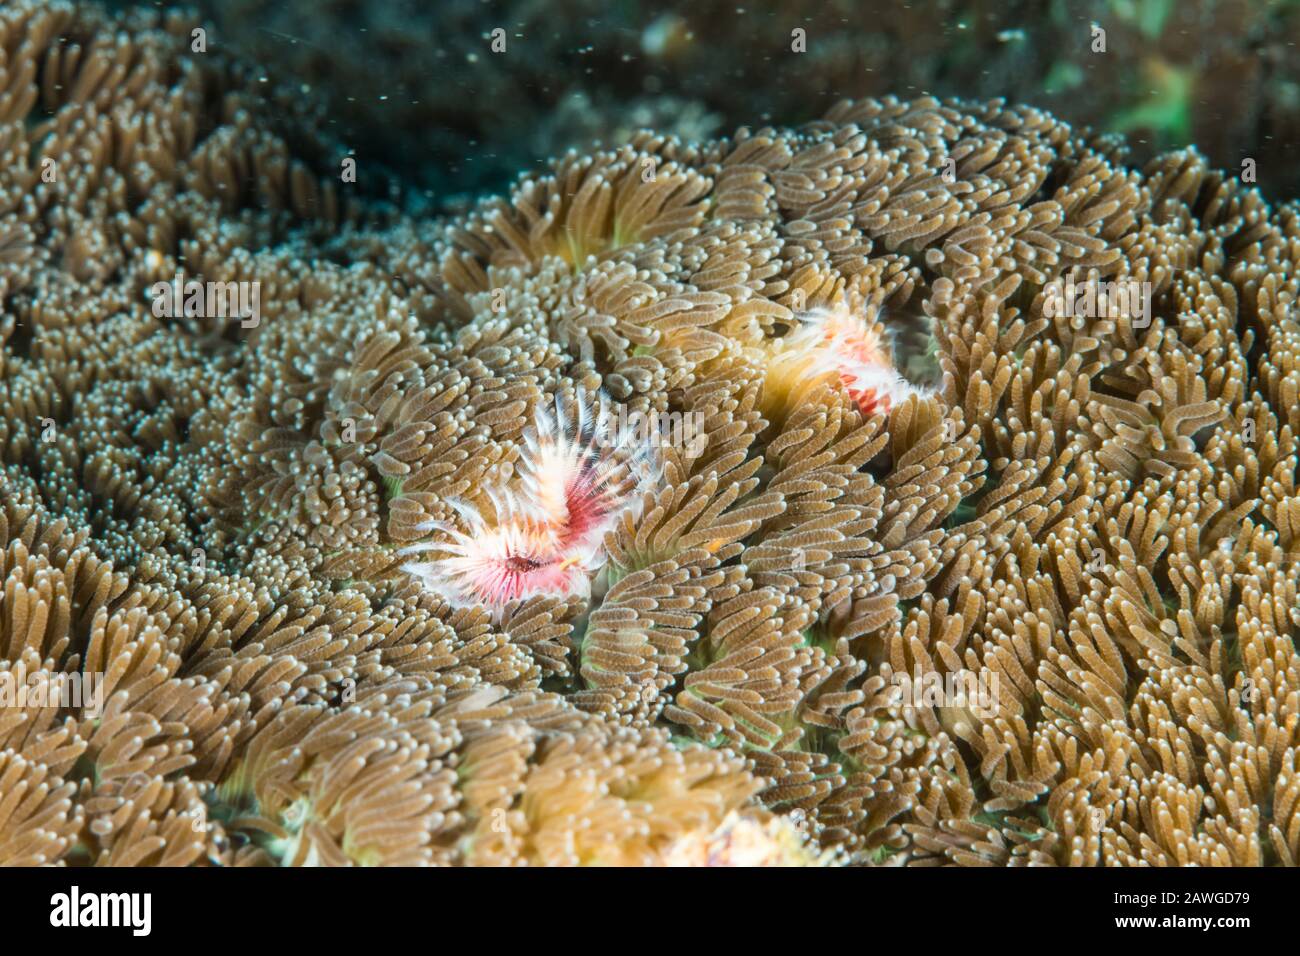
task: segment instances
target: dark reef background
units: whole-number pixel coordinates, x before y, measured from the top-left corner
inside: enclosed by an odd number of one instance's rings
[[[406,184],[431,193],[440,208],[500,187],[566,149],[622,141],[636,128],[652,127],[694,139],[723,134],[743,123],[797,124],[820,116],[841,97],[937,95],[1028,102],[1075,124],[1126,135],[1136,165],[1162,150],[1195,144],[1216,167],[1239,169],[1244,158],[1257,160],[1259,185],[1273,199],[1296,194],[1300,168],[1292,159],[1300,141],[1300,3],[1292,0],[760,0],[646,2],[642,0],[199,0],[197,7],[214,28],[213,43],[230,45],[277,77],[309,85],[314,96],[325,97],[341,138],[369,159],[381,159]],[[1093,53],[1093,24],[1105,29],[1106,53]],[[506,53],[491,52],[493,30],[505,30]],[[805,30],[806,52],[792,52],[794,29]]]

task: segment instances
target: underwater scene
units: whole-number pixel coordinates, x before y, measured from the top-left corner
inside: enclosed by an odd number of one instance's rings
[[[0,4],[0,866],[75,868],[174,867],[1276,867],[1300,863],[1300,3],[1295,0],[205,0],[192,3],[8,0]],[[75,885],[52,925],[94,926]]]

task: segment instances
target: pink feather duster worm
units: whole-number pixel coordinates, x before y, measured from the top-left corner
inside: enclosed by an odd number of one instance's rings
[[[435,520],[421,527],[437,536],[405,550],[406,554],[433,554],[433,558],[404,565],[404,569],[453,606],[485,606],[498,618],[508,604],[540,594],[588,597],[592,578],[605,564],[604,539],[625,513],[638,514],[645,493],[658,478],[655,436],[616,430],[604,395],[591,399],[581,394],[570,403],[558,397],[554,410],[540,406],[532,427],[524,434],[516,480],[510,488],[486,491],[491,516],[467,501],[449,501],[461,519],[461,526]]]

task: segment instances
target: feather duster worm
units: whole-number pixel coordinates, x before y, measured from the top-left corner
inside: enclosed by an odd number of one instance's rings
[[[655,435],[616,425],[606,397],[598,394],[594,400],[581,394],[571,403],[557,396],[554,413],[542,406],[532,429],[525,433],[519,472],[521,497],[536,506],[539,518],[556,531],[559,551],[577,553],[599,550],[606,534],[625,511],[635,512],[641,505],[641,494],[657,479]]]
[[[454,606],[486,605],[494,609],[503,609],[508,603],[538,594],[585,594],[596,555],[565,551],[561,546],[561,528],[547,522],[537,508],[526,505],[511,491],[487,493],[492,506],[490,518],[470,502],[449,500],[467,528],[463,531],[450,522],[430,521],[421,526],[421,530],[440,533],[442,538],[419,543],[404,550],[406,554],[434,552],[441,555],[435,560],[409,563],[403,568],[421,581],[424,587]]]
[[[427,521],[420,530],[437,532],[442,536],[404,549],[404,554],[431,553],[442,555],[434,560],[410,563],[403,568],[454,606],[487,606],[498,615],[512,602],[540,594],[587,597],[592,577],[605,564],[604,538],[626,512],[635,515],[657,475],[652,436],[614,427],[606,396],[579,396],[572,403],[557,397],[554,411],[540,406],[533,427],[524,433],[515,486],[486,491],[492,518],[467,501],[448,500],[466,526],[465,532],[445,521]]]
[[[927,391],[907,381],[896,369],[883,339],[882,326],[840,302],[833,307],[816,309],[801,315],[799,327],[778,342],[767,372],[766,385],[774,394],[788,396],[794,405],[800,393],[812,384],[836,378],[865,417],[888,413],[912,395],[924,397]]]

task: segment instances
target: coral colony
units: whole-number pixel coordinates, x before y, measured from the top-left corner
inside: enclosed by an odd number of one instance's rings
[[[861,98],[807,111],[806,122],[690,137],[646,130],[559,157],[444,213],[391,204],[376,160],[337,137],[316,89],[264,76],[176,11],[111,12],[70,0],[16,0],[0,8],[0,671],[0,863],[22,865],[456,865],[1267,866],[1300,862],[1300,487],[1300,213],[1187,148],[1127,167],[1118,142],[1014,101]],[[690,31],[669,25],[659,46],[690,46]]]

